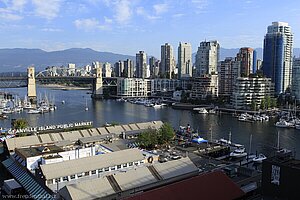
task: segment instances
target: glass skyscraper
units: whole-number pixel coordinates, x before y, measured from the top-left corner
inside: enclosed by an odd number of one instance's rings
[[[267,77],[271,78],[273,83],[275,83],[275,93],[277,94],[284,93],[288,87],[290,87],[291,83],[292,69],[292,57],[293,35],[291,32],[291,28],[288,23],[282,22],[273,22],[268,28],[267,33],[264,39],[263,65],[263,72]]]

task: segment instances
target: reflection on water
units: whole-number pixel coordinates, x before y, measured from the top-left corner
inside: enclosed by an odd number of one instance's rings
[[[156,109],[128,103],[117,102],[112,100],[105,100],[99,101],[91,99],[87,91],[81,90],[61,91],[63,90],[54,90],[39,87],[37,93],[45,94],[49,96],[55,97],[55,101],[57,108],[56,112],[39,115],[29,115],[25,112],[11,115],[9,120],[0,121],[0,127],[10,127],[10,119],[23,117],[27,119],[31,127],[34,126],[56,124],[84,121],[93,121],[95,127],[101,126],[107,122],[113,122],[126,123],[156,120],[160,120],[170,122],[176,129],[180,125],[185,126],[189,124],[196,130],[198,130],[201,136],[205,138],[210,138],[210,127],[212,130],[213,138],[218,139],[222,137],[228,139],[229,132],[231,132],[232,141],[238,143],[244,144],[248,150],[250,146],[250,137],[252,134],[252,141],[251,148],[253,154],[256,151],[264,153],[268,155],[277,147],[277,131],[280,135],[280,146],[288,148],[300,152],[300,130],[292,129],[281,129],[274,126],[274,121],[259,123],[254,123],[240,122],[235,118],[230,115],[195,114],[190,111],[180,110],[175,110],[169,107]],[[22,98],[26,95],[26,88],[11,89]],[[89,110],[85,112],[86,100],[89,108]],[[64,99],[65,104],[61,104]]]

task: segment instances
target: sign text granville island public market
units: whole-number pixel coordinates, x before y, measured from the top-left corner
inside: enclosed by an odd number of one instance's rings
[[[52,130],[65,129],[79,127],[88,126],[92,126],[93,122],[91,121],[87,121],[89,122],[80,122],[64,124],[52,125],[43,126],[35,127],[30,127],[23,129],[18,129],[14,132],[17,133],[29,133],[40,132]]]

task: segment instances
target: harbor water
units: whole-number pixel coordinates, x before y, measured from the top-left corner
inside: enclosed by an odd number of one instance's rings
[[[5,120],[0,120],[0,127],[6,128],[10,128],[11,124],[11,119],[22,118],[26,118],[30,127],[87,121],[93,121],[93,127],[99,127],[105,124],[114,122],[122,124],[137,122],[160,120],[171,123],[174,128],[190,124],[192,128],[198,131],[201,137],[209,140],[212,138],[214,140],[222,138],[228,139],[230,131],[232,142],[244,144],[248,152],[250,149],[252,153],[263,153],[268,156],[273,153],[277,146],[278,142],[278,133],[280,147],[288,148],[296,153],[296,157],[300,159],[300,130],[293,129],[277,128],[274,125],[277,119],[272,119],[267,122],[257,122],[251,123],[238,121],[237,118],[227,114],[198,114],[191,111],[183,110],[176,110],[170,107],[155,108],[124,102],[118,102],[114,100],[92,100],[88,90],[61,90],[39,87],[38,86],[37,91],[38,96],[49,96],[53,98],[57,107],[56,111],[42,114],[29,114],[25,111],[19,113],[7,114],[9,118]],[[26,96],[26,88],[17,88],[15,89],[6,89],[5,92],[10,92],[17,95],[22,99]],[[250,138],[252,134],[252,141],[250,145]],[[86,111],[86,105],[90,108]]]

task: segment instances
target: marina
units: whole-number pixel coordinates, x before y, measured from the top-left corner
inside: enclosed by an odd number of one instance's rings
[[[88,90],[71,90],[67,91],[57,90],[53,90],[49,88],[37,87],[37,93],[46,93],[50,96],[55,96],[55,104],[57,108],[54,112],[50,112],[42,114],[28,114],[25,109],[19,113],[5,114],[8,118],[0,120],[0,127],[5,128],[10,128],[11,124],[11,119],[24,118],[28,121],[30,127],[34,127],[54,124],[69,123],[81,121],[93,121],[93,126],[98,127],[108,123],[126,123],[147,121],[156,120],[160,120],[171,123],[176,130],[180,126],[185,126],[189,124],[198,132],[200,137],[207,139],[211,138],[211,131],[213,134],[213,140],[228,138],[228,133],[231,132],[233,141],[240,144],[244,144],[245,148],[249,150],[249,138],[251,134],[253,135],[252,146],[252,153],[257,151],[267,156],[271,154],[273,150],[277,148],[277,132],[280,133],[281,146],[285,147],[294,151],[300,152],[300,147],[296,144],[300,142],[300,131],[296,129],[284,129],[274,126],[277,120],[275,117],[261,123],[247,123],[237,120],[237,118],[229,114],[224,113],[218,114],[198,114],[191,110],[182,110],[174,109],[170,106],[163,106],[158,109],[128,102],[122,102],[114,100],[109,100],[93,101],[87,93]],[[26,88],[18,88],[10,91],[24,97],[26,93]],[[85,111],[86,104],[89,108],[89,112]],[[296,158],[300,155],[296,153]]]

